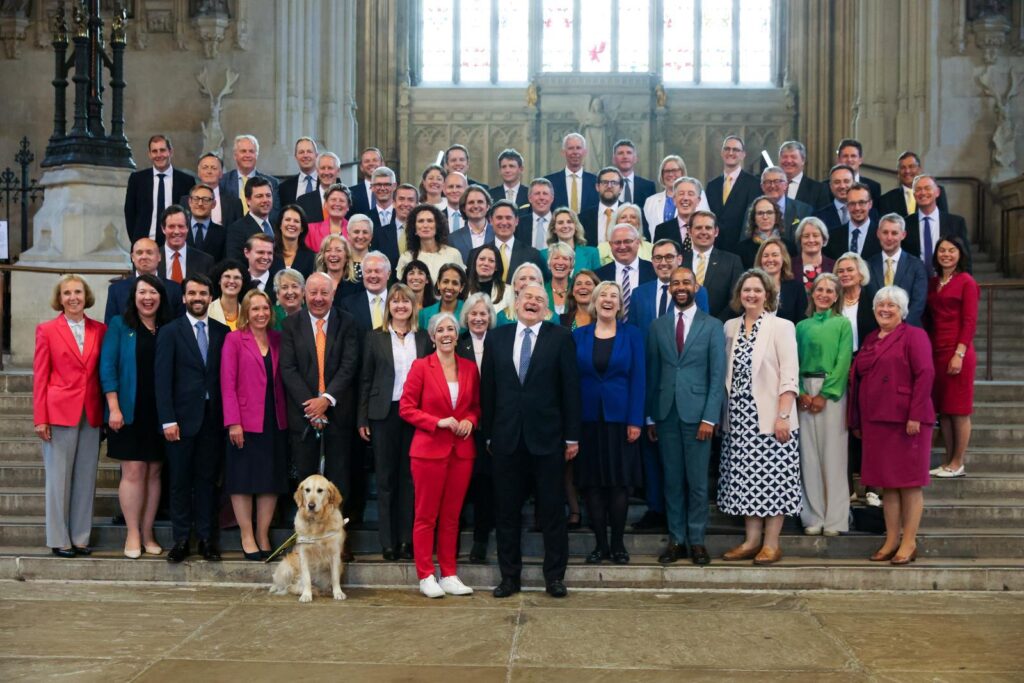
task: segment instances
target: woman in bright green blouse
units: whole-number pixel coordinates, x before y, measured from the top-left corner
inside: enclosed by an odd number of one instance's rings
[[[852,354],[852,328],[849,320],[842,315],[841,285],[836,275],[825,273],[818,276],[813,283],[806,318],[796,325],[800,373],[800,392],[797,404],[799,408],[801,464],[804,493],[801,517],[806,535],[835,536],[848,531],[849,497],[847,468],[846,388]]]
[[[434,288],[437,299],[436,303],[421,310],[418,316],[419,329],[428,329],[430,319],[435,315],[441,312],[451,313],[457,320],[461,319],[462,308],[466,297],[467,281],[466,273],[462,266],[454,263],[447,263],[440,267]],[[459,332],[464,331],[460,328]]]
[[[541,250],[541,257],[546,264],[549,257],[549,248],[556,243],[564,244],[574,251],[574,268],[572,272],[572,277],[582,269],[596,270],[602,265],[597,246],[587,246],[584,230],[575,213],[569,208],[563,207],[555,210],[548,225],[546,244],[550,247]]]

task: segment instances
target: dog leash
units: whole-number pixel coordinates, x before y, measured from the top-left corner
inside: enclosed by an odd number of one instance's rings
[[[303,435],[304,439],[311,429],[315,437],[319,442],[319,458],[318,473],[323,477],[325,468],[325,440],[323,437],[323,429],[329,421],[325,418],[316,418],[313,422],[321,427],[318,429],[314,424],[308,425]],[[301,543],[298,533],[294,532],[291,536],[278,547],[264,562],[265,564],[270,563],[273,559],[298,542]],[[304,543],[310,543],[315,542],[315,540],[311,540]],[[344,519],[346,525],[349,519]]]

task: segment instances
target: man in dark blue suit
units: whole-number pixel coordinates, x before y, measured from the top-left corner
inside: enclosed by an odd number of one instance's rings
[[[134,282],[140,274],[149,274],[160,278],[167,292],[168,300],[175,317],[182,315],[185,309],[182,299],[182,290],[178,284],[164,277],[160,272],[161,252],[155,241],[149,238],[139,238],[132,246],[131,258],[135,272],[133,276],[113,281],[108,288],[107,299],[104,315],[104,321],[107,325],[113,317],[124,312]]]
[[[867,260],[882,250],[878,242],[877,229],[878,221],[872,209],[870,192],[866,186],[855,184],[847,192],[847,205],[849,213],[849,221],[830,231],[827,245],[823,248],[823,253],[833,259],[837,259],[845,252],[854,251]]]
[[[276,216],[281,206],[278,191],[278,181],[276,177],[262,172],[256,168],[259,152],[259,143],[256,136],[245,134],[236,136],[233,146],[233,152],[236,168],[225,174],[221,180],[220,192],[222,197],[232,197],[242,200],[243,212],[247,213],[249,209],[247,202],[248,198],[245,194],[247,182],[256,177],[264,178],[269,182],[272,189],[273,203],[273,215]]]
[[[527,208],[528,202],[528,189],[522,183],[524,168],[524,160],[522,156],[517,150],[510,148],[502,151],[498,157],[499,174],[502,178],[502,184],[492,187],[489,192],[492,202],[502,199],[506,199],[513,202],[519,210]]]
[[[463,195],[460,200],[460,211],[465,217],[465,222],[462,228],[451,233],[448,239],[449,245],[459,250],[464,263],[469,267],[469,255],[472,250],[484,245],[494,243],[494,231],[487,218],[491,203],[489,193],[481,186],[471,186]]]
[[[263,177],[257,176],[247,182],[245,191],[247,195],[249,212],[233,224],[227,227],[225,246],[225,257],[235,259],[243,263],[247,260],[244,251],[247,240],[254,234],[261,232],[268,235],[273,239],[275,235],[273,224],[275,219],[271,214],[273,207],[273,185]]]
[[[184,280],[186,315],[160,328],[156,341],[155,364],[155,380],[157,387],[157,411],[166,441],[166,453],[170,478],[170,507],[174,544],[167,557],[168,562],[179,563],[190,554],[189,538],[193,523],[199,540],[198,552],[206,560],[218,562],[221,558],[217,543],[217,507],[216,486],[224,455],[224,435],[220,380],[221,352],[229,327],[209,318],[207,312],[212,299],[212,283],[205,275],[194,275]]]
[[[383,156],[380,150],[374,147],[368,147],[361,152],[360,159],[360,180],[355,184],[349,187],[351,194],[351,203],[349,215],[353,215],[358,213],[369,214],[376,204],[370,185],[373,172],[379,167],[383,165]]]
[[[226,231],[224,227],[212,220],[212,213],[216,203],[214,189],[204,184],[196,184],[191,190],[187,198],[187,202],[189,210],[187,242],[188,246],[198,249],[210,255],[216,263],[223,259],[226,243]]]
[[[595,205],[599,201],[596,188],[596,176],[583,170],[583,166],[587,153],[587,142],[581,134],[574,132],[568,134],[563,138],[561,152],[566,164],[564,169],[544,177],[552,184],[554,195],[553,208],[569,207],[578,214],[585,208]]]
[[[903,250],[901,244],[906,236],[906,221],[896,213],[890,213],[880,218],[877,230],[877,235],[882,251],[869,258],[868,262],[871,284],[879,288],[883,286],[895,285],[900,287],[907,293],[909,301],[906,323],[918,327],[924,326],[922,319],[926,306],[928,276],[923,262]]]
[[[653,181],[636,175],[634,169],[638,159],[635,143],[628,139],[621,139],[616,142],[613,147],[612,163],[619,171],[622,177],[622,184],[619,199],[621,203],[632,203],[640,207],[642,216],[645,202],[651,196],[657,193],[657,187]],[[644,218],[645,229],[649,229]]]
[[[388,167],[380,166],[373,173],[371,180],[371,188],[376,201],[376,207],[370,211],[369,216],[373,224],[373,238],[370,249],[383,252],[388,258],[392,266],[396,266],[400,255],[399,242],[394,202],[397,180],[393,171]]]
[[[154,238],[162,247],[163,237],[159,230],[158,219],[162,211],[188,192],[195,182],[195,178],[189,174],[172,167],[173,148],[169,138],[164,135],[153,135],[148,142],[148,154],[153,167],[134,172],[129,176],[124,205],[125,221],[130,244],[143,237]]]
[[[708,181],[705,192],[710,210],[716,215],[720,234],[715,245],[727,251],[733,251],[738,243],[743,237],[747,208],[756,198],[762,194],[758,178],[744,170],[742,166],[745,159],[745,143],[738,135],[727,135],[722,143],[721,156],[723,163],[723,173]]]
[[[364,290],[349,295],[337,302],[336,307],[347,312],[354,318],[358,331],[358,339],[361,343],[367,332],[381,327],[385,317],[384,307],[387,296],[387,288],[391,273],[391,267],[384,253],[370,251],[363,259],[363,282]],[[373,308],[377,308],[376,319]]]
[[[699,289],[696,294],[697,307],[717,318],[724,319],[732,316],[729,305],[735,283],[743,272],[742,262],[739,256],[716,246],[718,230],[714,214],[707,211],[696,211],[691,218],[690,234],[692,241],[693,249],[691,253],[683,255],[682,265],[693,270],[696,277]]]
[[[559,599],[567,594],[564,578],[569,552],[566,515],[564,477],[565,463],[578,455],[581,424],[581,395],[575,345],[568,329],[545,321],[548,313],[547,294],[542,286],[531,284],[521,290],[516,302],[517,323],[494,328],[486,336],[481,375],[481,429],[490,449],[495,483],[495,505],[498,560],[502,580],[494,590],[495,598],[506,598],[521,590],[521,513],[531,480],[534,485],[537,505],[537,523],[542,529],[544,544],[543,573],[548,594]]]
[[[656,279],[657,275],[650,262],[641,260],[638,256],[641,239],[638,231],[630,225],[620,224],[611,231],[609,242],[611,249],[613,261],[597,270],[596,275],[603,281],[612,281],[618,283],[623,291],[623,321],[629,322],[631,313],[630,304],[632,292],[637,290],[640,285]]]
[[[663,316],[653,323],[647,338],[647,415],[655,421],[648,429],[650,439],[658,441],[662,461],[670,542],[658,560],[665,564],[672,563],[686,556],[688,549],[693,564],[704,565],[711,563],[704,541],[708,518],[708,473],[713,434],[720,418],[725,386],[725,338],[722,322],[698,310],[694,301],[697,284],[695,275],[689,268],[678,268],[672,275],[670,288],[673,296],[672,314]]]
[[[788,182],[787,194],[789,198],[801,201],[817,209],[827,204],[830,198],[827,185],[805,175],[806,149],[802,142],[791,140],[783,143],[779,148],[778,164],[785,172]]]
[[[298,174],[289,176],[279,184],[279,194],[282,207],[296,202],[299,197],[316,190],[318,184],[318,177],[316,167],[319,153],[316,142],[308,136],[304,136],[297,139],[294,148],[294,156],[299,170]]]
[[[854,183],[854,169],[844,165],[837,165],[830,168],[828,185],[830,192],[830,201],[817,209],[813,215],[822,220],[828,230],[833,231],[849,221],[849,211],[847,205],[847,193]]]
[[[940,187],[933,176],[921,175],[914,179],[913,183],[916,211],[906,218],[906,236],[902,247],[910,254],[922,259],[928,275],[934,274],[934,265],[931,258],[934,253],[934,248],[941,237],[957,237],[963,245],[967,271],[972,273],[972,261],[970,251],[970,243],[965,221],[963,217],[943,211],[940,202],[943,195]]]
[[[857,139],[848,138],[840,141],[836,150],[836,163],[848,165],[854,172],[854,182],[862,184],[869,188],[873,202],[876,208],[880,206],[880,201],[882,196],[880,183],[860,174],[859,170],[863,161],[863,146]]]

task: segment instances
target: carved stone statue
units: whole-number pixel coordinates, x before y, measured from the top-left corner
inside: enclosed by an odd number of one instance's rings
[[[580,130],[587,142],[587,156],[584,164],[585,170],[596,174],[604,165],[609,152],[608,147],[608,120],[605,112],[603,99],[599,97],[591,97],[587,115],[580,122]]]
[[[1024,76],[1011,67],[1005,74],[1005,88],[997,80],[997,74],[1001,73],[989,66],[977,79],[982,94],[991,99],[995,123],[991,144],[992,152],[992,166],[989,178],[994,182],[1000,182],[1017,176],[1019,172],[1016,167],[1017,158],[1016,149],[1016,121],[1012,114],[1013,103],[1019,92]]]
[[[197,77],[201,94],[206,95],[210,102],[210,116],[207,122],[202,122],[203,142],[202,148],[204,152],[211,152],[221,155],[223,142],[225,138],[221,123],[222,99],[233,92],[233,86],[239,77],[239,73],[235,72],[228,68],[225,73],[225,85],[215,96],[208,70],[204,67],[203,71]]]

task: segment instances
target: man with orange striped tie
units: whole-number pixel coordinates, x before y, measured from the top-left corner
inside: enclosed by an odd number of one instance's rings
[[[317,272],[310,275],[305,284],[306,311],[300,311],[286,318],[282,325],[281,370],[288,401],[288,420],[293,464],[299,481],[318,471],[322,439],[325,458],[324,475],[338,487],[344,499],[348,497],[351,488],[350,461],[354,429],[355,407],[354,400],[359,348],[355,321],[349,313],[333,307],[335,285],[332,279],[324,273]],[[346,544],[345,554],[351,555]]]
[[[213,258],[205,252],[187,245],[188,229],[188,217],[183,207],[176,205],[171,205],[164,210],[160,217],[160,225],[164,238],[164,253],[163,266],[165,271],[162,276],[180,285],[186,277],[196,274],[208,275],[214,266]]]

